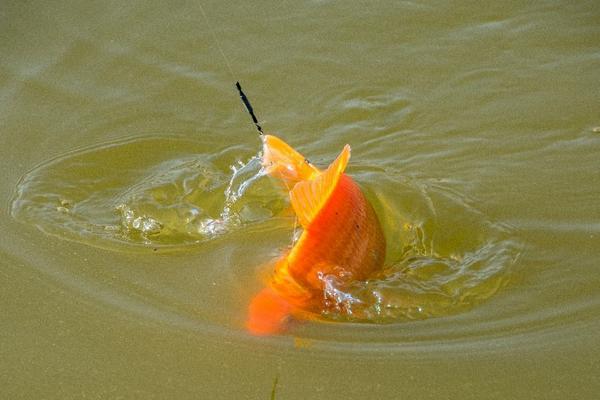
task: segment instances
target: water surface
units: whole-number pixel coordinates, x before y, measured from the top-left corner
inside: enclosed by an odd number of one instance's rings
[[[0,13],[1,213],[2,387],[9,398],[153,397],[268,398],[277,376],[276,398],[594,398],[600,389],[598,379],[600,215],[599,10],[595,2],[478,5],[447,2],[346,3],[330,2],[226,4],[202,2],[210,27],[197,4],[122,3],[9,4]],[[290,245],[294,220],[279,189],[266,178],[257,179],[223,219],[225,192],[236,169],[257,154],[258,141],[232,85],[241,80],[266,130],[277,134],[322,166],[330,162],[346,142],[353,150],[349,172],[361,185],[381,216],[388,240],[388,277],[352,289],[356,297],[383,294],[386,308],[331,310],[323,322],[302,323],[282,337],[254,338],[244,331],[245,308],[272,262]],[[234,73],[229,73],[211,31],[215,33]],[[253,175],[250,167],[234,184]]]

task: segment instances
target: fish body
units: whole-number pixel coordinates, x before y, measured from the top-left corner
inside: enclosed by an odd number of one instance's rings
[[[335,161],[326,170],[320,170],[282,140],[266,134],[263,138],[263,168],[272,176],[281,180],[288,189],[292,206],[303,229],[302,234],[290,251],[276,263],[275,270],[266,287],[254,297],[249,307],[249,315],[246,326],[252,334],[267,335],[284,332],[289,317],[303,315],[323,309],[325,298],[324,292],[327,279],[333,279],[342,284],[365,279],[382,268],[385,256],[386,243],[377,215],[357,184],[344,172],[350,157],[350,148],[347,144]]]

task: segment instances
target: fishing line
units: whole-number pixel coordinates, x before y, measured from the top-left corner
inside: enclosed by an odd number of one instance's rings
[[[235,78],[235,74],[227,57],[223,49],[203,7],[201,3],[198,3],[201,12],[206,24],[217,47],[222,56],[228,71],[232,79],[236,81],[235,85],[242,101],[251,117],[254,124],[260,136],[264,134],[262,129],[256,116],[253,109],[252,105],[243,91],[241,86],[239,82]]]
[[[218,49],[222,56],[226,66],[231,76],[232,80],[236,80],[235,75],[227,57],[224,52],[221,46],[214,29],[210,23],[207,15],[200,1],[198,4],[206,24]]]

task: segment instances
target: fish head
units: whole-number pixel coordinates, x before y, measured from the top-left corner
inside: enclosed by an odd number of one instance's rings
[[[281,179],[290,188],[300,181],[313,179],[319,174],[319,170],[302,155],[280,139],[272,135],[263,135],[263,151],[262,164],[266,173],[274,177]]]

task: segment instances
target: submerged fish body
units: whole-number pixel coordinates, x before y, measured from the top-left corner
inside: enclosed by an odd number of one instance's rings
[[[251,333],[259,335],[277,334],[285,330],[289,317],[300,316],[323,309],[325,300],[325,287],[327,279],[334,279],[341,284],[367,279],[370,275],[382,268],[385,256],[385,239],[378,219],[372,207],[357,184],[344,172],[350,157],[350,148],[347,144],[335,161],[326,169],[321,171],[283,141],[274,136],[265,135],[263,140],[263,166],[268,174],[281,180],[289,190],[290,200],[303,231],[291,250],[277,262],[274,273],[265,288],[254,297],[249,307],[249,315],[246,326]]]

